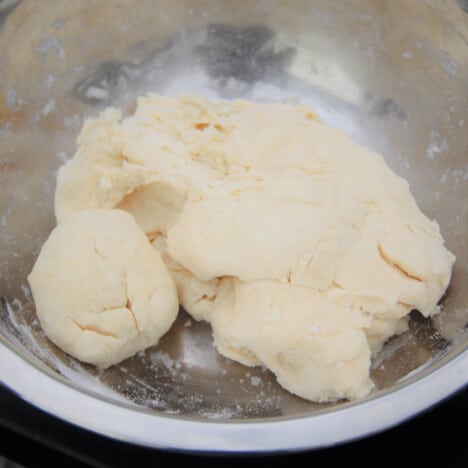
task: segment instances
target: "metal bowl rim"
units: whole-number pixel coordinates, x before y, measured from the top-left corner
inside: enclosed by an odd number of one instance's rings
[[[466,344],[456,353],[440,359],[436,368],[418,373],[390,389],[377,392],[364,401],[352,402],[323,410],[307,416],[302,415],[284,418],[228,421],[222,420],[195,420],[174,415],[151,413],[141,408],[110,401],[95,393],[82,389],[44,366],[37,366],[31,357],[19,354],[11,345],[3,340],[0,346],[0,380],[24,400],[41,409],[64,420],[88,430],[115,439],[144,446],[187,452],[222,453],[260,453],[287,452],[319,448],[354,440],[389,428],[431,407],[465,386],[468,381],[468,350]],[[124,420],[124,425],[115,423]]]

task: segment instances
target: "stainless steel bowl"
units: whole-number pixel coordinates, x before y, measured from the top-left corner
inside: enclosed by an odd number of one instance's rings
[[[116,438],[151,446],[193,451],[254,452],[298,450],[335,444],[387,428],[436,403],[468,382],[468,295],[465,290],[468,279],[468,149],[468,17],[464,1],[351,0],[347,1],[178,1],[26,1],[4,0],[0,2],[0,380],[30,402],[73,423]],[[26,279],[40,247],[54,225],[53,196],[57,166],[73,155],[75,139],[84,119],[113,103],[131,113],[135,97],[148,91],[170,94],[188,92],[226,98],[240,97],[263,101],[299,101],[313,106],[324,120],[347,131],[353,139],[382,153],[391,167],[408,180],[423,212],[439,221],[449,249],[457,255],[452,283],[443,303],[443,311],[431,322],[413,311],[408,332],[389,341],[371,365],[376,390],[362,401],[322,405],[304,401],[282,390],[269,372],[261,368],[249,369],[219,356],[213,348],[208,325],[191,321],[184,311],[160,345],[103,372],[67,357],[47,340],[38,325]]]

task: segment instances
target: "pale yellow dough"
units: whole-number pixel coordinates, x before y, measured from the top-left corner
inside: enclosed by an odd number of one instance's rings
[[[33,295],[40,324],[48,337],[58,346],[69,354],[83,361],[104,368],[121,361],[150,346],[155,345],[175,320],[179,307],[175,285],[160,256],[152,247],[132,216],[122,210],[94,210],[77,213],[55,228],[43,246],[33,269],[28,278]]]
[[[280,384],[295,394],[314,401],[331,401],[343,398],[353,399],[367,395],[373,385],[369,377],[370,358],[390,336],[405,330],[409,312],[416,308],[427,317],[439,311],[437,304],[449,283],[454,257],[444,246],[438,225],[420,212],[405,182],[389,169],[381,156],[352,142],[345,134],[320,122],[309,109],[298,106],[219,101],[215,102],[196,97],[173,98],[151,95],[139,99],[135,115],[122,120],[120,112],[109,108],[96,119],[87,122],[80,136],[78,154],[59,171],[55,203],[58,223],[80,210],[117,207],[131,212],[160,253],[172,273],[182,305],[197,319],[211,322],[216,346],[222,354],[249,366],[263,364],[275,373]]]

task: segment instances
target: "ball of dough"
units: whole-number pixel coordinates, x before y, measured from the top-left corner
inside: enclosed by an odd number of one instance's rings
[[[381,156],[352,142],[344,133],[319,121],[309,109],[299,106],[232,101],[211,101],[195,96],[174,98],[151,95],[139,99],[135,115],[123,120],[116,110],[108,110],[84,126],[75,157],[60,170],[56,194],[56,214],[59,222],[78,211],[91,208],[121,208],[131,213],[159,252],[174,278],[181,304],[196,319],[210,322],[216,346],[223,355],[250,366],[263,364],[275,373],[280,384],[295,394],[316,401],[360,398],[372,389],[369,371],[371,358],[389,337],[406,329],[409,311],[417,309],[428,318],[439,311],[437,304],[448,286],[455,257],[446,249],[437,223],[428,219],[418,208],[406,182],[391,171]]]
[[[150,346],[155,345],[175,320],[179,306],[174,282],[160,257],[131,216],[123,210],[102,210],[80,211],[55,228],[43,246],[33,269],[28,278],[33,295],[40,324],[48,337],[59,347],[79,360],[105,368],[121,361]]]

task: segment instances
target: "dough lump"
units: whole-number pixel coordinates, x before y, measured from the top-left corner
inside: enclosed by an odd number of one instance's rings
[[[120,210],[102,210],[80,211],[55,228],[43,246],[32,271],[28,278],[32,291],[40,324],[48,337],[64,351],[82,361],[104,368],[121,361],[150,346],[155,345],[175,320],[179,307],[175,285],[166,267],[130,214]]]
[[[437,304],[449,283],[454,257],[444,246],[438,225],[420,212],[406,181],[391,172],[381,156],[352,142],[343,132],[325,125],[307,108],[293,105],[252,103],[244,101],[212,101],[193,96],[174,98],[152,95],[140,98],[134,115],[124,119],[116,109],[109,109],[84,125],[75,157],[59,171],[55,203],[58,223],[86,208],[121,208],[132,214],[160,253],[174,278],[181,304],[196,319],[211,323],[216,347],[223,354],[248,366],[263,364],[275,373],[280,384],[295,394],[314,401],[332,401],[343,398],[354,399],[366,395],[373,386],[369,376],[370,359],[390,336],[406,330],[408,313],[415,308],[427,317],[439,312]]]

